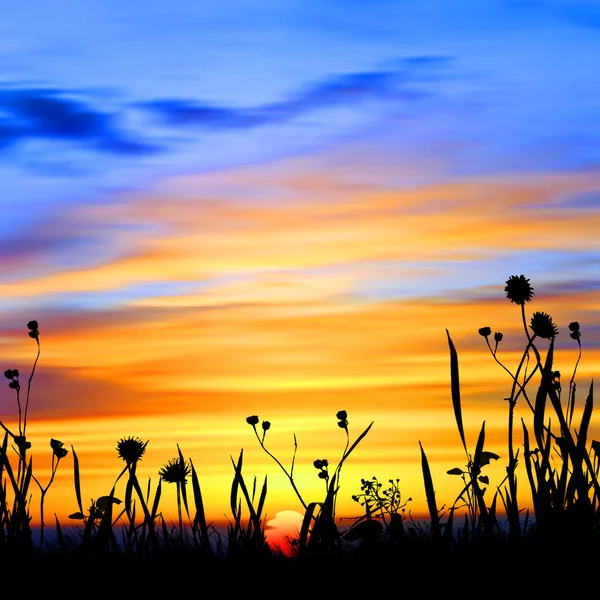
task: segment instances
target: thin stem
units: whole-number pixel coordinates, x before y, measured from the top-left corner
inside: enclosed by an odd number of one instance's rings
[[[288,478],[292,487],[301,503],[304,509],[307,510],[308,508],[295,484],[291,473],[289,473],[279,460],[265,447],[263,438],[262,440],[259,435],[255,425],[253,425],[253,429],[261,447],[278,465],[284,473]]]
[[[38,360],[40,356],[40,347],[39,338],[37,337],[35,338],[37,345],[37,353],[28,382],[27,394],[26,399],[24,414],[23,429],[22,435],[25,435],[27,420],[28,404],[29,404],[31,384],[34,375]]]
[[[577,370],[582,354],[581,342],[578,338],[577,341],[579,348],[579,352],[578,356],[569,384],[569,393],[567,407],[568,421],[569,427],[571,426],[574,409],[575,399],[576,385],[574,380],[576,375]]]
[[[177,506],[178,510],[179,526],[180,538],[182,541],[183,535],[183,522],[182,518],[181,499],[181,483],[177,480]]]
[[[41,492],[40,507],[40,550],[43,546],[45,525],[44,520],[44,504],[45,496],[54,480],[60,459],[54,454],[52,456],[52,466],[50,479],[46,487],[43,487],[37,478],[32,473],[32,478],[38,486]]]

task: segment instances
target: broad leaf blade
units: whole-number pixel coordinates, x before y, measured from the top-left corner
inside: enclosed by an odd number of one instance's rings
[[[447,329],[446,330],[450,355],[451,392],[455,417],[460,437],[466,453],[467,450],[462,416],[460,390],[458,358],[457,352]]]

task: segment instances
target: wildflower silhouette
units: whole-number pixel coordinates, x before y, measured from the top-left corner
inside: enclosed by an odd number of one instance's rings
[[[53,451],[53,456],[58,460],[62,459],[68,454],[68,450],[62,447],[64,446],[63,442],[59,441],[55,439],[51,438],[50,445]]]
[[[38,322],[34,320],[27,322],[27,326],[30,331],[28,333],[29,337],[36,339],[37,339],[39,335]]]
[[[313,462],[314,467],[319,470],[318,477],[326,481],[326,485],[329,480],[328,463],[327,459],[318,459]]]
[[[145,452],[148,441],[144,442],[139,438],[131,436],[133,437],[123,438],[117,442],[117,446],[118,456],[124,460],[129,465],[135,464],[141,460]]]
[[[522,306],[527,302],[531,301],[532,297],[534,294],[534,288],[529,283],[530,280],[521,275],[519,276],[510,276],[506,283],[505,291],[508,299],[512,302]]]
[[[191,469],[188,463],[179,458],[174,458],[167,463],[159,472],[160,475],[163,480],[168,483],[175,483],[183,485],[187,484],[187,476],[189,476]]]
[[[570,332],[570,337],[575,340],[579,341],[581,336],[579,323],[577,322],[571,322],[568,327],[571,333]]]
[[[338,426],[343,429],[347,432],[348,426],[347,412],[344,410],[340,410],[336,415],[336,416],[338,420]]]
[[[553,368],[555,338],[559,331],[551,316],[544,311],[535,311],[527,323],[524,306],[532,299],[533,289],[528,280],[522,275],[509,277],[505,288],[507,299],[521,307],[521,318],[527,343],[515,373],[506,367],[498,356],[498,343],[504,338],[500,332],[494,333],[495,347],[491,346],[488,338],[492,328],[486,327],[480,329],[495,360],[509,375],[512,381],[510,396],[505,399],[509,404],[508,433],[508,458],[506,486],[502,489],[503,481],[498,489],[506,511],[509,525],[509,538],[513,544],[520,542],[523,536],[521,512],[517,502],[517,481],[515,471],[518,462],[519,448],[515,451],[513,439],[514,410],[519,397],[523,397],[533,415],[533,442],[530,442],[529,431],[522,418],[525,466],[530,484],[537,520],[537,530],[540,537],[547,536],[547,542],[556,533],[565,528],[570,519],[576,520],[593,514],[589,493],[593,492],[595,506],[600,495],[600,485],[598,481],[598,467],[594,465],[585,447],[592,407],[592,386],[583,410],[582,420],[579,430],[571,431],[575,402],[575,376],[581,356],[581,336],[579,323],[574,321],[569,324],[570,337],[578,343],[579,353],[569,385],[569,394],[566,405],[561,400],[562,385],[560,371]],[[536,373],[542,376],[535,399],[530,399],[526,390]],[[536,345],[536,340],[551,340],[544,362]],[[558,435],[551,431],[552,422],[557,422],[561,431]],[[535,357],[533,369],[528,369],[531,351]],[[546,414],[551,407],[554,413],[553,420]],[[574,535],[564,531],[560,535],[568,537]],[[461,402],[456,389],[456,403]],[[449,474],[460,474],[456,468]]]
[[[263,431],[262,436],[259,434],[256,426],[260,420],[257,415],[253,415],[246,418],[246,422],[251,425],[258,441],[261,447],[277,464],[287,477],[293,489],[305,510],[306,510],[307,506],[296,486],[293,476],[294,465],[297,448],[297,443],[295,433],[294,436],[294,452],[289,472],[282,464],[265,446],[265,440],[266,432],[270,429],[271,425],[269,421],[264,421],[262,427]]]
[[[68,455],[68,450],[63,447],[64,443],[51,437],[50,446],[53,452],[52,456],[51,471],[51,475],[49,481],[45,487],[41,485],[37,478],[32,474],[32,477],[38,486],[41,494],[40,507],[40,516],[41,520],[40,527],[40,548],[43,548],[44,538],[44,531],[45,527],[44,516],[44,503],[45,497],[50,487],[54,480],[60,460]]]
[[[182,499],[187,513],[189,517],[186,489],[187,479],[191,472],[191,466],[184,458],[177,444],[179,455],[167,463],[159,470],[159,474],[162,480],[168,483],[176,483],[178,517],[179,519],[179,529],[181,536],[183,533],[183,524],[181,503]]]
[[[27,384],[27,391],[24,406],[22,401],[21,390],[20,373],[18,369],[8,369],[4,371],[5,378],[9,380],[8,387],[15,392],[18,411],[17,431],[13,432],[0,419],[0,426],[5,432],[4,440],[0,449],[0,470],[7,476],[0,497],[0,539],[27,545],[31,542],[30,515],[29,509],[30,499],[29,485],[33,480],[41,490],[40,510],[41,524],[40,549],[44,541],[44,502],[46,494],[55,477],[57,467],[61,459],[67,455],[67,451],[59,440],[51,439],[50,443],[52,450],[52,469],[49,483],[44,487],[35,476],[31,460],[27,456],[27,452],[32,446],[26,435],[29,402],[32,382],[40,355],[39,326],[37,321],[33,320],[27,323],[28,336],[36,341],[37,352]],[[10,437],[12,441],[12,449],[17,453],[18,463],[15,474],[7,454],[8,441]],[[9,481],[15,498],[10,509],[7,498],[8,488],[5,484]]]
[[[557,327],[554,323],[551,316],[544,312],[535,312],[531,318],[530,327],[536,336],[546,339],[552,339],[559,333]]]
[[[403,500],[399,485],[399,479],[389,479],[389,487],[382,490],[383,485],[375,476],[369,480],[361,479],[361,493],[352,495],[352,500],[364,507],[365,513],[358,517],[353,517],[354,523],[344,536],[347,541],[360,541],[366,545],[379,539],[382,533],[386,533],[390,542],[397,542],[403,537],[406,506],[412,499]],[[418,529],[415,525],[412,530],[417,533]]]
[[[261,447],[278,465],[287,477],[305,511],[298,544],[300,552],[313,551],[339,551],[341,538],[335,523],[335,514],[340,475],[344,462],[355,448],[371,429],[373,421],[362,433],[350,447],[349,441],[347,412],[343,410],[337,412],[338,426],[346,432],[346,443],[342,457],[331,474],[328,469],[329,464],[326,459],[318,459],[313,462],[313,466],[319,470],[318,477],[325,480],[326,496],[324,502],[312,502],[307,504],[302,497],[295,483],[293,473],[297,448],[297,441],[294,433],[294,450],[289,472],[281,463],[266,447],[264,442],[266,430],[270,428],[269,422],[263,422],[263,435],[259,435],[257,428],[259,418],[256,414],[246,418],[246,422],[252,426],[256,437]],[[269,425],[265,429],[265,423]]]

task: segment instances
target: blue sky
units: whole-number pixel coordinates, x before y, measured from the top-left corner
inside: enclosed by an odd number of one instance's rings
[[[370,2],[231,2],[220,8],[206,2],[103,2],[13,3],[4,9],[0,48],[0,143],[6,204],[14,206],[45,204],[69,198],[77,202],[113,190],[143,184],[158,174],[259,161],[321,147],[342,138],[382,136],[382,147],[428,152],[437,145],[463,143],[455,168],[472,172],[533,167],[550,169],[590,167],[598,161],[598,80],[593,75],[599,49],[600,10],[596,2],[564,1],[389,1]],[[530,162],[514,159],[517,151],[530,155]]]

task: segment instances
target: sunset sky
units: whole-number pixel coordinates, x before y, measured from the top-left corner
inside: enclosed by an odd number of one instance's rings
[[[577,373],[579,405],[600,368],[600,83],[600,4],[592,0],[369,0],[227,1],[36,1],[7,3],[0,21],[0,208],[0,368],[20,370],[23,392],[37,351],[25,324],[39,321],[41,355],[32,385],[27,428],[35,472],[42,483],[49,478],[51,436],[74,448],[81,462],[83,502],[106,495],[124,464],[115,450],[118,439],[134,435],[150,442],[138,473],[155,488],[160,468],[181,450],[196,466],[211,519],[230,517],[231,458],[243,451],[246,479],[268,477],[267,514],[302,509],[285,476],[260,448],[246,419],[250,414],[271,422],[266,445],[289,468],[297,437],[295,476],[306,501],[323,500],[323,483],[311,463],[323,457],[335,464],[347,442],[335,414],[347,410],[352,439],[375,422],[344,468],[337,510],[348,516],[360,511],[350,497],[360,491],[360,478],[397,479],[414,512],[425,510],[419,441],[430,459],[439,504],[452,504],[461,482],[445,472],[466,462],[452,412],[446,328],[458,348],[468,445],[473,446],[485,420],[488,449],[502,456],[488,474],[498,484],[506,468],[506,418],[510,379],[494,361],[477,329],[486,325],[505,334],[498,356],[514,369],[525,340],[518,307],[507,300],[503,288],[509,276],[525,274],[536,292],[526,311],[548,311],[559,328],[556,363],[567,387],[579,350],[567,332],[570,321],[581,323],[583,354]],[[65,524],[76,509],[71,450],[47,496],[46,512]],[[0,420],[13,432],[17,422],[16,399],[6,380],[0,391]],[[175,490],[165,483],[164,510],[175,507]],[[519,406],[518,418],[530,419],[526,407]]]

